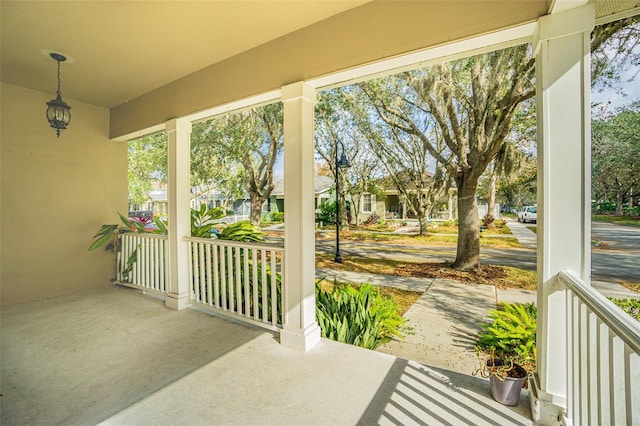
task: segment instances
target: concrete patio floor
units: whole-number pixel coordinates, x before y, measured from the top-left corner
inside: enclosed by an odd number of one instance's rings
[[[178,312],[166,309],[162,301],[125,288],[109,287],[3,309],[2,314],[0,423],[4,425],[47,424],[169,425],[174,424],[349,425],[396,424],[531,425],[526,390],[517,407],[506,407],[492,401],[486,380],[425,365],[388,355],[326,340],[307,353],[280,346],[274,334],[214,317],[189,309]]]

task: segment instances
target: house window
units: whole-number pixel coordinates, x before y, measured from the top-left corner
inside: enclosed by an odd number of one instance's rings
[[[363,212],[368,213],[372,212],[372,208],[373,200],[372,194],[363,194],[362,209]]]

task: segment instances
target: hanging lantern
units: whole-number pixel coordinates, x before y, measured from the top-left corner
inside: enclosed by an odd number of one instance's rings
[[[70,110],[71,108],[67,103],[62,100],[60,86],[61,88],[60,71],[60,62],[64,62],[67,58],[65,56],[55,53],[51,53],[50,55],[57,63],[57,80],[58,84],[57,89],[57,98],[46,103],[48,107],[46,112],[47,120],[52,128],[56,129],[57,138],[59,137],[61,131],[67,128],[70,122],[71,118]]]

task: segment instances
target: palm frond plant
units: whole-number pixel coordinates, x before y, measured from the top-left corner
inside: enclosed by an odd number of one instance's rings
[[[498,401],[506,405],[516,405],[519,400],[520,390],[525,384],[525,379],[535,368],[536,346],[536,328],[537,308],[532,304],[501,303],[500,309],[490,310],[489,315],[492,322],[481,325],[482,330],[478,335],[475,348],[479,363],[479,368],[473,373],[490,379],[492,396]]]

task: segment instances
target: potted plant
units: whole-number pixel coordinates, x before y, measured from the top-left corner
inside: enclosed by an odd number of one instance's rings
[[[476,343],[476,350],[480,365],[474,374],[478,374],[490,380],[491,392],[495,400],[506,405],[517,405],[522,387],[526,384],[525,380],[529,373],[535,371],[536,339],[536,322],[537,312],[534,304],[516,304],[502,303],[499,308],[488,312],[492,322],[480,325],[482,330],[478,335]]]
[[[517,405],[519,401],[521,390],[525,383],[528,373],[527,369],[520,364],[520,360],[518,356],[505,356],[499,357],[495,355],[495,350],[493,349],[486,351],[476,347],[477,354],[481,364],[474,374],[478,374],[482,377],[489,378],[492,397],[497,401],[505,405],[512,406]]]

